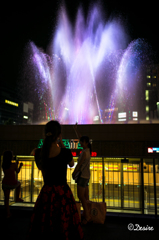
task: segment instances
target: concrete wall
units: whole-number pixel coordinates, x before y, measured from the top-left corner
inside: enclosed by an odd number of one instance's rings
[[[147,147],[159,147],[159,124],[107,124],[105,125],[79,125],[78,128],[82,135],[88,135],[93,141],[92,148],[93,146],[93,151],[97,151],[98,155],[105,156],[138,156],[147,155]],[[5,150],[9,149],[13,150],[16,155],[30,155],[33,148],[37,147],[40,138],[44,138],[44,125],[22,125],[12,126],[10,125],[6,126],[0,125],[0,154],[2,154]],[[77,138],[74,131],[73,125],[62,125],[62,137],[66,139],[75,139]]]

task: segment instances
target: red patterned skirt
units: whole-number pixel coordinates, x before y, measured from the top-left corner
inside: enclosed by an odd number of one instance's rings
[[[55,186],[56,185],[49,186],[45,184],[44,185],[41,190],[34,207],[26,239],[30,240],[32,239],[36,240],[42,239],[46,239],[75,240],[73,239],[80,240],[84,240],[84,236],[79,216],[74,197],[70,188],[68,184]]]

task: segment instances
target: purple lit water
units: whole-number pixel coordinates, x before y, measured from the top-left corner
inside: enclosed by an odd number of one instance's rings
[[[87,20],[85,20],[81,8],[78,11],[75,26],[69,22],[65,9],[62,7],[58,18],[56,31],[49,46],[49,53],[47,54],[32,42],[29,43],[30,54],[28,58],[31,63],[30,71],[33,79],[36,83],[39,99],[45,110],[45,120],[57,119],[63,124],[73,124],[77,122],[80,124],[91,124],[97,122],[103,123],[114,122],[115,117],[120,112],[125,112],[142,111],[140,104],[141,90],[143,86],[143,69],[147,60],[147,45],[144,40],[140,39],[129,42],[129,38],[122,22],[118,17],[105,22],[101,17],[101,10],[96,6],[90,10]]]

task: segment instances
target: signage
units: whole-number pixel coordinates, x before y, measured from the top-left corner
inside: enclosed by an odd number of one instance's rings
[[[105,166],[105,170],[111,170],[118,171],[119,169],[119,165],[114,164],[110,164]]]
[[[70,140],[68,139],[62,139],[64,145],[67,149],[71,149],[70,142]],[[38,144],[38,148],[42,148],[43,144],[43,139],[40,139]],[[83,149],[81,146],[80,142],[78,142],[77,147],[77,149]]]
[[[136,111],[132,112],[132,116],[134,117],[138,117],[138,112],[134,112]]]
[[[148,149],[148,153],[159,153],[159,148],[155,147],[149,147]]]
[[[97,156],[97,152],[91,152],[91,157],[96,157]],[[74,157],[78,156],[77,153],[78,152],[71,151],[71,152]],[[80,151],[79,153],[80,155],[82,151]]]
[[[126,118],[126,112],[121,112],[123,113],[118,113],[118,118]]]
[[[123,165],[123,170],[126,171],[137,171],[137,166],[131,166]]]

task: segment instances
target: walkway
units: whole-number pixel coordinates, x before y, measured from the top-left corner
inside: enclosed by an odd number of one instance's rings
[[[83,227],[83,232],[84,230],[86,240],[119,240],[123,239],[128,240],[141,240],[142,238],[145,240],[153,240],[158,239],[159,233],[159,218],[155,220],[154,215],[144,216],[137,214],[127,214],[115,213],[107,212],[106,217],[105,224],[101,225],[102,224],[91,224]],[[3,204],[0,208],[0,221],[1,237],[4,231],[5,233],[5,239],[18,240],[26,239],[25,238],[27,230],[29,224],[32,211],[33,207],[16,207],[10,206],[12,217],[8,220],[4,220],[3,215],[4,217],[4,208]],[[131,222],[136,228],[135,224],[139,224],[140,227],[150,227],[155,230],[149,231],[151,230],[143,231],[144,230],[136,231],[132,231],[128,230],[128,226]]]

